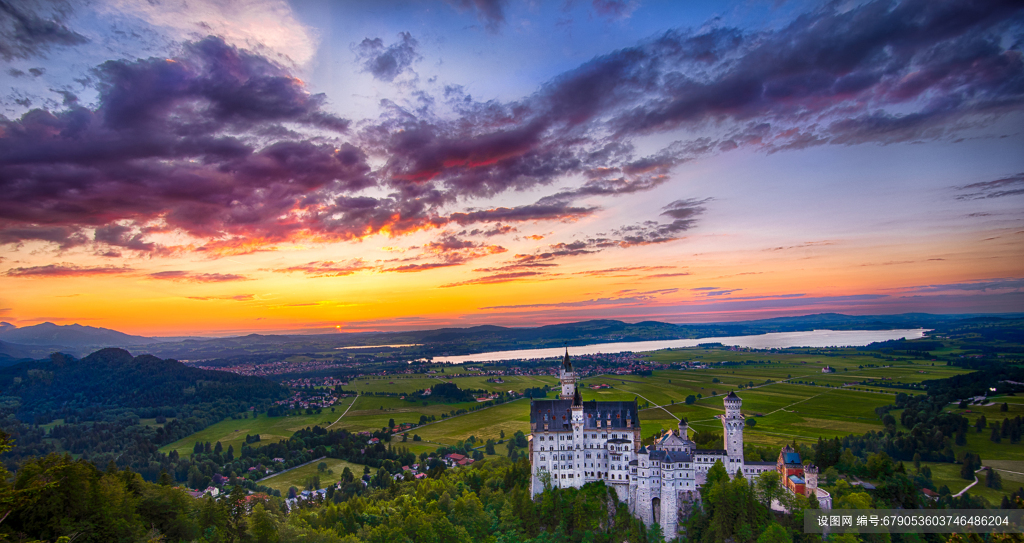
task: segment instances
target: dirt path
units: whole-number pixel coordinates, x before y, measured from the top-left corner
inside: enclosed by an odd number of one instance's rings
[[[339,422],[341,418],[345,416],[356,402],[358,399],[359,395],[358,392],[356,396],[353,400],[348,407],[338,418],[335,422],[326,427],[327,430]]]
[[[974,482],[973,482],[957,493],[952,495],[954,497],[960,497],[964,493],[974,486],[980,482],[976,474],[975,476]],[[981,471],[986,468],[983,467],[975,471],[975,474]]]

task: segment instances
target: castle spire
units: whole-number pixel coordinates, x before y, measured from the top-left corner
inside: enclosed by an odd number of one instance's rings
[[[578,389],[578,387],[574,386],[573,402],[572,405],[574,407],[582,407],[582,403],[583,403],[581,395]]]
[[[563,360],[562,366],[559,371],[561,390],[560,399],[569,400],[573,398],[576,381],[576,376],[573,370],[566,346],[566,351]]]

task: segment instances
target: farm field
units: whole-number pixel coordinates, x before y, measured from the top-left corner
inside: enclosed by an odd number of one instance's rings
[[[363,465],[357,464],[334,458],[326,458],[304,466],[276,475],[264,480],[260,484],[281,491],[282,495],[287,495],[288,487],[296,486],[300,491],[305,489],[305,481],[315,475],[320,475],[320,487],[322,488],[341,480],[343,471],[347,466],[356,478],[362,477],[364,470]],[[333,470],[332,475],[325,472],[319,472],[317,467],[320,462],[327,463],[327,470]]]
[[[812,444],[821,438],[841,437],[884,429],[875,408],[893,403],[897,392],[921,393],[904,385],[966,373],[964,369],[904,358],[889,361],[854,351],[841,355],[731,352],[722,350],[691,349],[654,352],[649,357],[663,363],[695,360],[711,365],[704,369],[655,369],[651,375],[593,375],[580,380],[583,401],[638,401],[643,440],[647,441],[664,430],[677,428],[678,417],[687,419],[692,431],[722,432],[717,416],[723,412],[723,397],[733,390],[743,399],[742,412],[756,424],[745,429],[745,442],[775,448],[794,441]],[[421,417],[436,417],[436,421],[409,431],[405,443],[397,435],[392,443],[419,454],[475,436],[479,442],[511,436],[517,431],[529,432],[529,399],[524,399],[445,418],[440,415],[479,406],[476,402],[445,404],[419,398],[413,401],[373,393],[415,392],[442,382],[454,383],[463,389],[522,390],[547,385],[557,389],[555,376],[502,376],[504,383],[488,383],[486,374],[448,378],[443,374],[417,374],[353,380],[343,388],[361,392],[346,415],[330,428],[345,428],[352,431],[377,430],[390,423],[418,423]],[[234,444],[237,451],[246,433],[260,433],[264,440],[286,438],[298,429],[315,424],[330,425],[338,414],[315,416],[227,420],[161,449],[187,454],[196,440]],[[966,446],[955,447],[956,452],[968,449],[981,454],[983,463],[1001,471],[1005,490],[988,489],[982,482],[970,492],[996,503],[1006,494],[1024,484],[1024,444],[991,443],[988,430],[977,433],[972,426]],[[1024,414],[1024,395],[998,398],[992,405],[972,405],[963,410],[952,404],[947,410],[963,413],[973,421],[982,414],[991,422]],[[946,484],[955,493],[970,483],[960,478],[958,464],[930,464],[937,487]],[[301,488],[305,479],[316,472],[316,464],[267,480],[268,485],[286,492],[289,485]],[[321,473],[323,485],[338,479],[343,465],[330,478]],[[767,363],[735,365],[721,362],[761,360]],[[887,386],[860,385],[863,380],[875,380]],[[349,405],[344,402],[335,408],[339,415]],[[447,368],[448,373],[469,373],[462,369]],[[821,373],[826,365],[837,370],[833,373]],[[505,453],[505,445],[498,445],[497,454]],[[999,411],[1004,400],[1009,411]],[[692,404],[685,403],[689,395],[695,398]],[[598,389],[588,388],[594,385],[607,385]],[[898,419],[901,412],[891,412]]]
[[[473,435],[479,440],[500,439],[500,433],[504,430],[506,438],[510,437],[517,431],[529,432],[529,400],[521,399],[503,404],[443,420],[412,430],[409,434],[418,434],[423,440],[446,445],[452,445]]]
[[[453,382],[463,389],[476,389],[494,392],[512,390],[522,391],[528,388],[541,387],[545,385],[554,386],[558,383],[557,378],[550,376],[502,376],[503,383],[486,382],[489,377],[485,375],[448,378],[446,374],[437,374],[417,374],[357,379],[350,381],[349,385],[345,386],[345,390],[354,390],[364,394],[376,392],[401,393],[411,393],[431,387],[441,382]],[[468,373],[464,368],[449,369],[449,373]]]
[[[691,349],[655,352],[650,357],[663,363],[698,358],[707,363],[771,358],[771,363],[751,365],[720,365],[698,370],[655,370],[651,376],[623,375],[595,375],[581,380],[581,393],[585,401],[638,401],[644,439],[677,426],[677,417],[687,417],[693,430],[720,430],[716,416],[723,411],[722,397],[734,389],[743,400],[743,413],[756,418],[756,427],[746,429],[746,442],[773,446],[794,441],[814,442],[819,437],[839,437],[883,428],[873,409],[892,403],[897,390],[856,386],[843,387],[844,383],[885,377],[907,383],[964,373],[964,369],[916,364],[858,368],[880,362],[872,356],[835,356],[745,353]],[[374,392],[410,392],[442,382],[453,382],[463,389],[516,390],[558,384],[554,376],[506,376],[503,383],[488,383],[486,375],[448,378],[441,375],[418,374],[354,380],[344,388],[362,393],[342,420],[330,427],[369,432],[388,426],[390,421],[418,423],[421,416],[436,417],[437,422],[408,432],[419,435],[425,442],[407,442],[417,453],[432,450],[439,444],[453,444],[472,435],[482,439],[498,438],[502,429],[509,436],[517,430],[529,432],[528,401],[523,400],[444,420],[440,414],[477,406],[475,402],[451,404],[404,400],[391,396],[373,396]],[[195,441],[221,441],[225,447],[231,443],[238,449],[246,433],[259,433],[266,439],[287,439],[294,431],[314,424],[331,425],[336,417],[320,416],[227,420],[161,449],[189,453]],[[999,456],[1008,459],[1024,459],[1024,450]],[[837,369],[837,374],[823,374],[820,369],[827,364]],[[689,395],[700,397],[693,405],[684,404]],[[592,390],[589,385],[606,384],[612,388]],[[347,402],[334,407],[343,413]],[[985,412],[995,413],[999,407],[990,407]],[[1024,400],[1017,407],[1024,414]]]
[[[326,426],[334,422],[348,406],[353,398],[346,398],[334,406],[335,412],[326,409],[320,414],[279,417],[269,417],[262,415],[255,418],[227,419],[203,429],[177,441],[160,448],[160,452],[168,453],[172,450],[177,450],[179,455],[186,457],[192,453],[195,441],[215,443],[219,440],[225,449],[230,445],[234,447],[235,453],[239,453],[246,435],[260,434],[262,441],[275,441],[289,438],[295,431],[315,425]]]
[[[392,418],[397,424],[408,423],[418,424],[421,416],[434,417],[440,420],[443,413],[448,413],[462,409],[468,410],[478,406],[478,402],[446,403],[440,403],[427,401],[425,406],[422,401],[409,401],[389,396],[381,396],[361,395],[342,421],[331,428],[346,428],[353,431],[374,431],[388,426]]]

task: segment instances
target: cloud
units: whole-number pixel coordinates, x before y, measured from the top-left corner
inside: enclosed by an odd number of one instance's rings
[[[390,82],[406,70],[411,71],[412,64],[422,58],[416,51],[418,43],[408,32],[400,32],[399,37],[400,41],[389,46],[385,47],[381,38],[365,38],[358,46],[354,47],[357,57],[365,72],[372,74],[375,79]]]
[[[958,200],[971,200],[1012,196],[1024,194],[1024,173],[1019,173],[1014,175],[991,181],[974,183],[958,187],[959,190],[969,192],[957,197]],[[985,213],[973,213],[969,216],[983,216],[988,215]]]
[[[255,294],[241,294],[239,295],[211,296],[193,296],[187,297],[187,299],[201,301],[221,300],[234,301],[250,301],[255,299]]]
[[[43,277],[73,277],[107,275],[118,275],[133,272],[132,268],[126,267],[104,266],[80,266],[69,263],[61,263],[31,267],[18,267],[9,269],[2,274],[7,277],[26,277],[30,278]]]
[[[310,277],[339,277],[351,275],[359,271],[370,270],[374,269],[374,266],[370,266],[363,260],[358,258],[345,262],[323,261],[311,262],[303,265],[293,266],[286,268],[270,270],[279,273],[301,272]]]
[[[530,304],[509,305],[481,307],[480,310],[496,310],[513,309],[536,308],[570,308],[589,307],[611,305],[620,306],[646,304],[661,295],[674,293],[678,289],[663,289],[661,290],[635,293],[627,297],[610,297],[568,302]]]
[[[189,39],[196,35],[216,35],[232,46],[258,51],[268,57],[288,63],[305,64],[312,60],[317,50],[318,40],[315,32],[302,25],[292,9],[285,0],[255,0],[242,3],[217,0],[152,0],[145,2],[130,0],[111,0],[105,5],[110,11],[135,15],[155,26],[173,30],[175,40]]]
[[[87,107],[67,93],[62,107],[31,110],[17,119],[0,119],[5,144],[0,154],[0,244],[47,241],[62,249],[93,243],[98,253],[145,252],[155,255],[193,251],[213,257],[271,249],[288,242],[327,243],[432,230],[440,237],[451,227],[472,231],[475,224],[514,226],[530,221],[575,221],[599,213],[597,201],[662,188],[681,163],[741,148],[769,153],[820,145],[885,144],[943,138],[988,122],[1024,104],[1024,63],[1016,45],[1024,11],[1016,2],[994,0],[977,4],[953,0],[870,1],[850,6],[828,3],[772,29],[751,31],[710,24],[698,30],[673,30],[594,59],[552,78],[521,100],[480,102],[455,85],[408,105],[384,101],[381,116],[354,124],[329,112],[323,95],[310,93],[268,44],[254,44],[243,29],[308,44],[310,38],[282,1],[255,3],[251,15],[219,2],[200,2],[193,12],[226,25],[225,37],[182,43],[174,57],[108,61],[95,69],[96,105]],[[696,227],[710,200],[693,197],[674,201],[655,219],[542,249],[527,258],[550,263],[560,257],[676,240]],[[410,70],[418,54],[410,34],[391,45],[368,40],[363,65],[378,78],[393,79]],[[182,0],[166,0],[128,8],[158,25],[194,29],[197,18],[172,19]],[[453,0],[455,8],[474,12],[493,31],[505,22],[504,2]],[[480,201],[511,192],[535,191],[577,180],[578,185],[552,188],[532,204],[508,207]],[[682,138],[647,156],[639,155],[634,142],[654,136],[667,140]],[[973,187],[967,194],[1015,195],[1018,185],[1009,181],[1000,188]],[[150,237],[173,233],[189,239],[179,247],[162,247]],[[452,263],[437,257],[399,264],[423,269]],[[594,7],[612,13],[622,2],[600,2]]]
[[[72,46],[84,44],[89,41],[86,37],[68,28],[63,22],[71,10],[71,3],[60,1],[47,2],[42,0],[33,1],[29,0],[17,2],[0,2],[0,57],[7,61],[45,56],[52,46]]]
[[[283,122],[325,135],[346,130],[348,122],[322,110],[323,96],[307,93],[303,83],[264,58],[229,46],[217,37],[186,44],[177,59],[150,58],[133,61],[109,61],[98,67],[99,107],[91,110],[71,101],[63,111],[31,110],[16,120],[0,120],[6,143],[0,154],[0,187],[6,195],[0,203],[0,243],[36,240],[52,241],[63,248],[83,244],[91,227],[95,242],[135,250],[164,250],[145,238],[154,231],[177,231],[219,243],[245,237],[269,244],[302,233],[314,235],[296,216],[319,210],[324,198],[372,186],[364,153],[348,143],[327,143],[321,138],[282,130]]]
[[[906,291],[913,292],[924,293],[954,291],[978,291],[1001,290],[1019,290],[1024,288],[1024,279],[1020,278],[1001,278],[998,279],[958,283],[940,284],[917,286],[907,288]]]
[[[203,283],[214,283],[251,280],[246,276],[237,274],[203,273],[176,270],[168,271],[156,272],[148,274],[147,277],[152,279],[165,280],[180,282]]]
[[[740,288],[736,289],[723,289],[719,287],[697,287],[691,288],[689,290],[699,296],[704,297],[728,296],[735,292],[744,290]],[[769,297],[775,297],[774,295]]]
[[[509,225],[496,224],[496,225],[485,230],[479,229],[468,231],[463,230],[459,235],[465,235],[476,236],[481,235],[487,237],[510,234],[518,231],[518,229]],[[534,236],[526,236],[530,238]]]
[[[545,276],[550,275],[539,272],[531,271],[519,271],[515,272],[500,273],[476,278],[464,281],[441,285],[441,288],[447,288],[470,285],[507,283],[532,278],[536,278],[543,275]]]
[[[650,221],[638,225],[626,226],[619,228],[614,232],[622,239],[611,242],[615,245],[622,247],[670,242],[679,239],[679,234],[696,227],[696,217],[705,211],[704,205],[711,199],[687,199],[685,200],[677,200],[664,207],[661,215],[670,218],[672,222],[664,223],[657,223]]]
[[[623,267],[609,268],[597,270],[590,270],[578,272],[574,272],[573,275],[602,276],[625,277],[634,277],[642,274],[636,272],[643,272],[664,269],[673,269],[675,266],[629,266]]]
[[[135,230],[131,227],[118,224],[110,224],[97,227],[94,231],[94,241],[109,247],[116,247],[140,252],[141,253],[168,253],[167,249],[153,242],[145,241],[145,234]],[[121,256],[118,251],[115,256]]]
[[[636,0],[632,1],[618,0],[592,0],[592,6],[594,11],[598,14],[609,19],[616,20],[629,18],[633,11],[639,6]]]
[[[673,30],[640,44],[600,56],[549,81],[533,95],[513,103],[475,102],[457,86],[446,89],[446,100],[461,116],[453,122],[398,108],[374,130],[373,142],[390,161],[386,172],[393,183],[434,181],[460,193],[483,196],[545,184],[570,174],[600,175],[596,180],[554,196],[562,201],[591,194],[613,194],[656,186],[671,167],[697,157],[749,146],[770,152],[828,144],[888,143],[938,138],[991,120],[991,113],[1019,107],[1024,97],[1024,71],[1019,54],[1012,49],[1014,29],[1020,27],[1020,8],[1009,1],[974,6],[951,0],[890,2],[879,0],[848,9],[829,3],[775,30],[753,32],[713,26],[694,32]],[[707,133],[710,126],[714,135],[681,140],[646,160],[633,157],[632,139],[677,130]]]
[[[407,264],[391,267],[382,267],[379,271],[406,273],[461,265],[470,261],[487,256],[507,252],[506,248],[496,245],[491,245],[458,238],[452,235],[446,235],[435,241],[427,242],[422,248],[425,257],[434,259],[430,262]]]
[[[427,242],[421,246],[419,254],[401,259],[372,264],[358,258],[345,262],[319,261],[297,266],[270,270],[279,273],[301,272],[310,277],[336,277],[347,276],[362,271],[406,273],[418,272],[461,265],[476,259],[506,252],[504,247],[466,240],[447,233],[435,241]],[[398,265],[392,265],[396,262],[405,262]]]
[[[730,289],[728,290],[719,290],[709,291],[703,294],[706,296],[726,296],[730,295],[734,292],[738,292],[744,289]]]
[[[503,207],[474,211],[452,213],[447,217],[447,221],[462,225],[483,222],[520,222],[556,220],[566,222],[577,220],[595,212],[597,208],[572,207],[568,205],[559,203],[552,203],[546,204],[538,203],[510,208]]]
[[[460,11],[470,11],[484,24],[486,29],[491,32],[497,32],[501,24],[505,23],[505,17],[504,10],[507,4],[506,0],[446,0],[449,4],[455,7]]]
[[[86,243],[87,238],[80,228],[73,226],[50,226],[28,225],[16,225],[3,227],[4,220],[0,219],[0,244],[8,244],[19,245],[26,241],[36,240],[50,242],[56,244],[59,249],[63,250]]]

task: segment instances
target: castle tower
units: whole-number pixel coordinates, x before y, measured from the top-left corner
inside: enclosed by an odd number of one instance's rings
[[[635,495],[635,502],[630,504],[633,514],[649,527],[653,522],[652,499],[652,493],[650,477],[652,466],[650,459],[650,454],[646,447],[641,447],[637,454],[637,487]]]
[[[561,391],[559,399],[566,400],[571,400],[576,390],[576,378],[566,347],[566,351],[563,360],[562,367],[560,368],[559,375],[561,386]]]
[[[724,399],[725,409],[725,415],[720,416],[723,425],[725,446],[729,462],[726,467],[731,476],[738,468],[742,468],[744,460],[743,455],[743,434],[744,418],[741,412],[742,401],[734,392],[730,392]]]
[[[805,490],[808,496],[815,495],[818,482],[819,469],[814,464],[809,464],[804,467]]]
[[[583,457],[583,445],[585,440],[584,431],[584,411],[582,398],[578,389],[574,385],[571,412],[571,424],[573,432],[573,440],[572,450],[569,451],[573,464],[573,481],[572,486],[579,487],[583,486],[585,479],[585,473]]]
[[[682,450],[692,455],[697,445],[688,437],[688,424],[685,417],[678,422],[678,436],[683,442]]]

